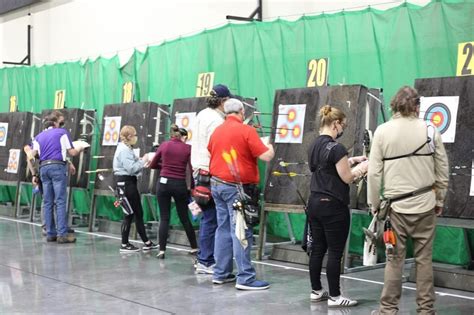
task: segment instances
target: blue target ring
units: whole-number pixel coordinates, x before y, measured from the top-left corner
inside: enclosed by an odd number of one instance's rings
[[[450,125],[451,121],[451,113],[449,108],[445,104],[441,103],[433,103],[426,111],[424,117],[424,121],[430,121],[433,125],[437,127],[440,133],[442,134],[447,131]]]
[[[1,126],[3,127],[0,127],[0,142],[1,142],[5,141],[6,135],[6,131],[5,127]]]

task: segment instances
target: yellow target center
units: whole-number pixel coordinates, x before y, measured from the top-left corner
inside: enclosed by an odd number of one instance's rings
[[[434,115],[432,118],[432,122],[437,126],[441,124],[442,120],[441,116],[438,114]]]
[[[184,128],[188,126],[189,122],[189,119],[186,117],[185,116],[182,120],[182,125]]]
[[[299,136],[301,132],[301,130],[299,126],[295,126],[293,130],[293,136],[295,137],[299,137]]]
[[[116,123],[115,120],[111,120],[110,124],[110,128],[113,129],[116,127]]]

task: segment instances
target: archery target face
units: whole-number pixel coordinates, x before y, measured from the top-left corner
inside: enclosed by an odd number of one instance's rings
[[[20,157],[20,149],[10,149],[9,152],[9,157],[6,172],[9,173],[17,174],[18,173],[18,169]]]
[[[8,127],[8,123],[0,123],[0,146],[6,146],[7,137]]]
[[[298,104],[296,105],[279,105],[275,143],[302,143],[304,127],[306,104]]]
[[[186,143],[190,143],[192,139],[193,135],[193,128],[195,120],[196,114],[196,112],[188,112],[184,113],[176,113],[175,116],[175,123],[178,127],[186,129],[188,133],[188,135]]]
[[[104,120],[104,131],[102,143],[103,146],[116,146],[119,140],[120,131],[121,125],[121,117],[119,116],[115,116],[111,117],[105,117]]]
[[[459,101],[459,96],[448,96],[446,97],[420,97],[420,116],[423,120],[431,122],[438,130],[441,134],[444,143],[455,143],[456,124]]]

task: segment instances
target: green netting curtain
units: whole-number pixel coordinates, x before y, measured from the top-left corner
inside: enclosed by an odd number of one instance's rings
[[[66,102],[68,107],[78,107],[97,110],[98,117],[102,117],[102,111],[105,104],[120,102],[122,84],[127,81],[136,82],[136,100],[172,104],[174,98],[194,97],[198,72],[215,72],[215,81],[227,84],[233,92],[240,95],[257,97],[260,109],[265,112],[271,111],[275,89],[301,87],[305,86],[308,59],[324,57],[329,58],[329,81],[330,85],[343,84],[361,84],[371,87],[382,87],[387,101],[401,85],[413,85],[416,78],[429,77],[454,76],[456,67],[457,43],[474,40],[474,3],[470,1],[433,1],[424,8],[405,3],[398,7],[383,11],[369,8],[361,11],[303,17],[293,22],[281,20],[243,24],[230,24],[189,37],[182,38],[149,48],[144,53],[136,51],[125,66],[120,67],[118,57],[42,66],[7,68],[0,69],[0,111],[8,111],[8,100],[11,95],[17,96],[20,111],[40,112],[43,108],[51,108],[54,100],[54,92],[59,89],[66,89]],[[286,235],[286,225],[279,215],[275,214],[270,217],[270,229],[274,234]],[[297,236],[301,234],[302,216],[293,216],[292,220]],[[351,251],[361,251],[361,244],[351,244]],[[455,263],[466,263],[466,258],[458,254]],[[75,198],[79,203],[78,207],[86,207],[83,198]],[[459,229],[452,229],[451,237],[459,237]],[[435,250],[441,253],[444,248],[438,241]],[[2,187],[0,198],[8,193]],[[263,124],[270,124],[270,117],[265,118]],[[436,259],[447,260],[439,255],[435,255]]]

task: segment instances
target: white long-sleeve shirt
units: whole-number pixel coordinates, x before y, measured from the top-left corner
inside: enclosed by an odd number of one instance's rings
[[[208,107],[198,113],[195,119],[193,129],[193,137],[191,140],[191,163],[194,169],[203,169],[209,171],[210,154],[207,148],[210,137],[216,128],[224,122],[225,117],[224,113],[217,109],[213,109]]]

